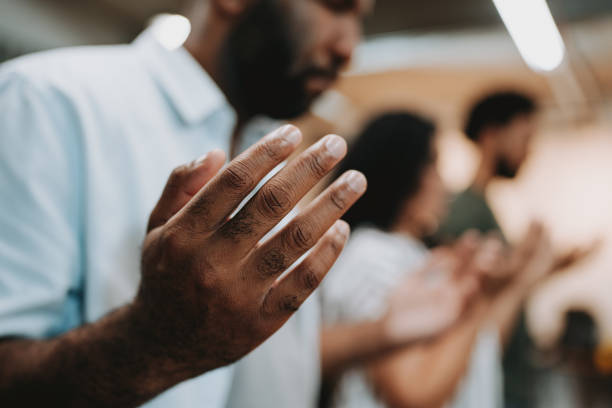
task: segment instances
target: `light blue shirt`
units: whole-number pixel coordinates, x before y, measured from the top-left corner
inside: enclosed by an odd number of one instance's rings
[[[33,55],[9,62],[0,67],[0,336],[15,336],[41,339],[58,335],[85,323],[94,321],[134,298],[139,281],[140,246],[145,234],[147,220],[173,167],[190,161],[215,148],[228,151],[236,118],[234,112],[219,89],[186,50],[167,51],[146,32],[133,45],[68,49]],[[215,371],[177,386],[149,403],[147,407],[223,407],[227,398],[232,368]]]

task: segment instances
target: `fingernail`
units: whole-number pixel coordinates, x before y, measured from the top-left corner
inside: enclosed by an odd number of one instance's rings
[[[301,141],[301,131],[296,127],[292,125],[286,125],[281,127],[274,136],[275,138],[279,138],[283,141],[287,143],[287,145],[294,147],[298,145]]]
[[[225,160],[225,152],[220,149],[213,149],[198,159],[193,162],[193,167],[198,167],[210,163],[214,163],[216,159],[219,161]]]
[[[207,153],[199,158],[194,162],[194,167],[200,166],[202,164],[206,161],[210,154],[210,152]]]
[[[335,135],[330,135],[325,142],[325,148],[334,159],[339,159],[343,157],[346,153],[346,143],[342,137]]]
[[[367,181],[364,175],[358,171],[350,170],[347,175],[345,181],[351,190],[352,190],[356,193],[361,194],[366,191],[367,185]]]
[[[350,233],[350,227],[345,221],[339,220],[335,223],[334,227],[337,233],[343,236],[344,237],[348,237]]]

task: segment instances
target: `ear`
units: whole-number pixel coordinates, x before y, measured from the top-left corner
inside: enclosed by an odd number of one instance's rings
[[[483,151],[496,151],[496,144],[498,135],[497,128],[489,126],[482,130],[479,137],[478,144]]]
[[[214,8],[222,15],[229,17],[238,17],[248,9],[255,0],[210,0]]]

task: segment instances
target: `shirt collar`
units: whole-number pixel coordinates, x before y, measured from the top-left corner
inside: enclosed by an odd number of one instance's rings
[[[169,99],[183,120],[189,124],[199,123],[217,111],[223,109],[235,113],[229,104],[225,96],[216,84],[208,74],[186,49],[182,47],[172,50],[167,49],[159,43],[150,30],[146,30],[134,41],[133,46],[137,49],[155,80]]]

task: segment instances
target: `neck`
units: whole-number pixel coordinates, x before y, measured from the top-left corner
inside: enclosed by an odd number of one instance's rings
[[[474,190],[481,193],[484,193],[489,183],[491,182],[495,175],[494,161],[491,159],[491,155],[486,154],[482,154],[482,157],[471,187]]]
[[[398,234],[405,235],[418,240],[421,240],[422,236],[422,229],[415,223],[410,220],[403,220],[405,221],[400,221],[391,227],[391,232]]]
[[[192,26],[192,30],[184,45],[185,48],[207,73],[223,93],[236,112],[237,116],[237,125],[234,134],[232,145],[236,144],[237,135],[242,127],[251,119],[251,115],[245,113],[232,98],[228,91],[228,87],[223,75],[219,62],[222,56],[222,47],[226,40],[231,28],[231,22],[221,16],[213,16],[213,13],[217,13],[209,2],[198,2],[189,15]]]

